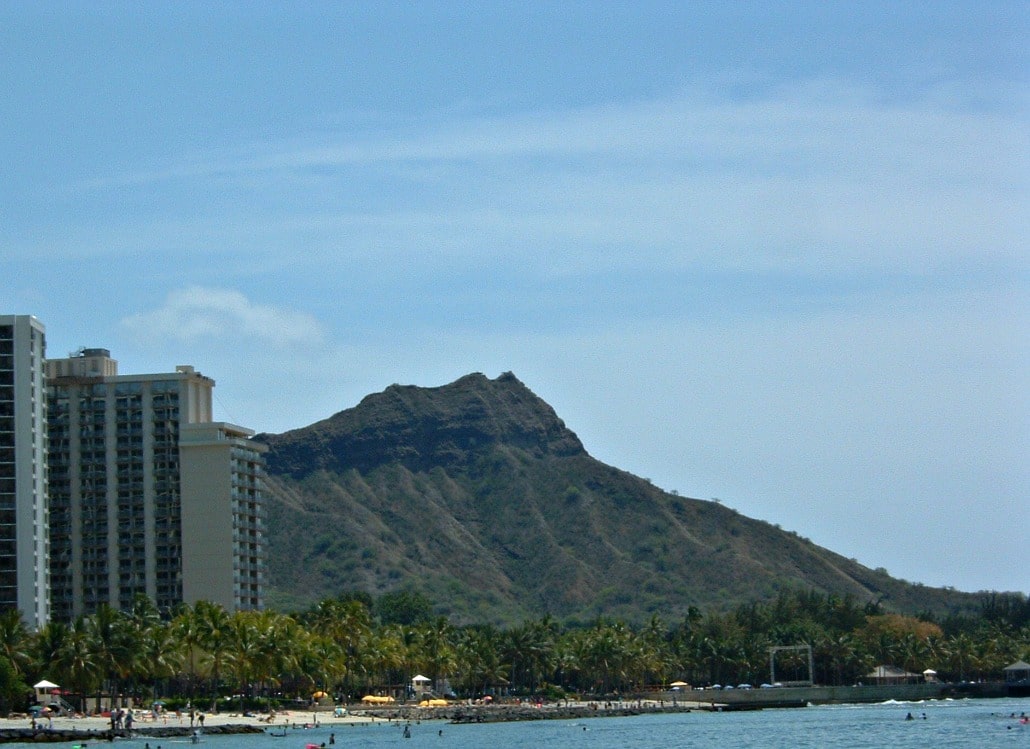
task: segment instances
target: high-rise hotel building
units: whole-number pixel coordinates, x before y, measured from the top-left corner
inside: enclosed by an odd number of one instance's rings
[[[125,610],[139,593],[148,596],[165,612],[184,602],[213,601],[231,611],[263,608],[263,445],[248,440],[253,431],[232,424],[212,421],[212,380],[186,365],[162,374],[120,375],[107,349],[84,349],[73,356],[46,361],[49,439],[52,618],[63,621],[94,612],[102,604]]]
[[[49,616],[47,473],[46,404],[44,380],[45,328],[36,318],[26,315],[0,315],[0,609],[18,608],[29,627],[37,628],[47,623]]]

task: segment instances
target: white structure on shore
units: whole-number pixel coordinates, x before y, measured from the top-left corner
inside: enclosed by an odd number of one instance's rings
[[[95,612],[101,604],[127,610],[139,594],[147,595],[164,612],[180,604],[209,600],[231,611],[263,608],[263,445],[249,441],[252,431],[232,424],[212,421],[212,380],[186,365],[166,374],[120,375],[107,349],[84,349],[66,358],[46,362],[50,436],[51,580],[53,619],[64,621]]]
[[[49,549],[47,493],[46,404],[44,380],[45,328],[36,318],[26,315],[0,315],[0,609],[18,608],[29,627],[35,629],[47,623],[50,611],[50,596],[48,574]]]

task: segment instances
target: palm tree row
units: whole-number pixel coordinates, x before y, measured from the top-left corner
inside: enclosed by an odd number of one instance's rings
[[[15,611],[0,614],[0,709],[12,709],[27,701],[27,685],[43,677],[61,684],[86,709],[90,696],[131,696],[144,702],[160,697],[185,700],[202,709],[215,709],[227,699],[305,699],[319,690],[344,699],[408,685],[413,674],[423,672],[438,685],[446,683],[463,696],[476,696],[500,688],[515,694],[634,694],[679,680],[695,684],[762,682],[769,677],[769,647],[804,643],[812,646],[816,683],[853,684],[879,663],[893,664],[917,673],[931,667],[947,680],[997,679],[1006,665],[1018,659],[1030,660],[1030,624],[995,616],[942,623],[881,612],[879,608],[819,594],[784,594],[771,603],[746,605],[734,611],[701,613],[697,608],[669,626],[656,616],[641,627],[601,618],[589,626],[565,627],[549,616],[504,629],[490,625],[456,626],[445,617],[425,615],[407,623],[376,618],[369,602],[358,597],[325,600],[306,612],[291,615],[268,611],[231,613],[207,601],[183,607],[165,620],[150,601],[141,597],[128,612],[105,608],[67,624],[54,622],[31,634]],[[783,680],[807,677],[807,658],[787,652],[777,658],[777,673]]]

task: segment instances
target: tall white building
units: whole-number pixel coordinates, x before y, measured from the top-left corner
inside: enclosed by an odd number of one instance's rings
[[[124,610],[142,593],[167,612],[179,604],[206,600],[221,604],[229,611],[263,608],[263,445],[249,441],[252,431],[229,423],[212,421],[212,380],[186,365],[162,374],[120,375],[107,349],[84,349],[71,357],[47,361],[50,450],[51,579],[53,619],[64,621],[96,611],[102,603]]]
[[[47,492],[47,419],[44,377],[45,345],[45,326],[34,317],[25,315],[1,315],[0,320],[0,609],[18,608],[29,628],[39,628],[48,622],[50,610],[48,567],[49,548]]]

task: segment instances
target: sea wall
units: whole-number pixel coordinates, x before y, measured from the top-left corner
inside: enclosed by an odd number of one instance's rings
[[[1003,683],[986,683],[954,685],[943,683],[928,683],[885,685],[786,687],[767,689],[706,690],[683,693],[687,699],[712,704],[722,704],[730,706],[774,706],[778,703],[835,704],[862,703],[877,703],[892,700],[903,702],[950,698],[981,698],[1004,697],[1006,693]]]

